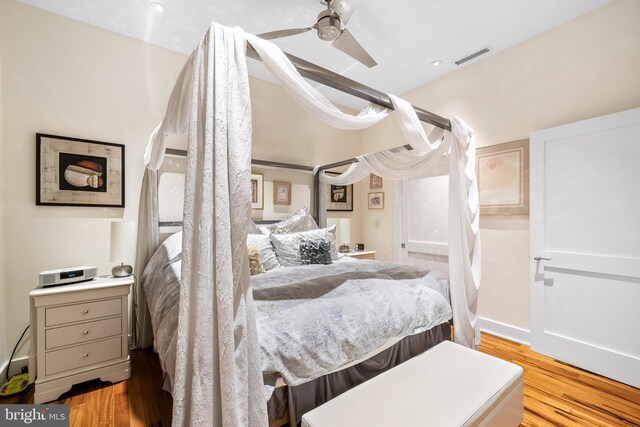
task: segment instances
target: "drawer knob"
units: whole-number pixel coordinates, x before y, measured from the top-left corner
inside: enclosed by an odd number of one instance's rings
[[[83,330],[82,333],[84,335],[86,335],[90,332],[87,330]]]
[[[87,309],[85,309],[85,311],[84,309],[82,313],[84,314],[88,314],[89,310]]]
[[[89,354],[87,353],[83,353],[82,357],[84,358],[88,357]]]

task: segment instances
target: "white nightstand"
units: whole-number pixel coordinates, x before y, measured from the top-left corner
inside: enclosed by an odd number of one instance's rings
[[[56,399],[75,384],[97,378],[103,381],[116,382],[130,378],[131,373],[128,346],[128,297],[133,280],[133,276],[122,278],[99,278],[84,283],[46,288],[38,288],[30,292],[31,316],[31,341],[29,367],[30,381],[36,378],[35,385],[34,403],[38,404]]]
[[[352,252],[343,253],[343,254],[352,258],[361,259],[366,259],[375,260],[376,251],[350,251]]]

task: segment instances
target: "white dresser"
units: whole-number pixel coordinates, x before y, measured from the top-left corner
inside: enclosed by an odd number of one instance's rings
[[[128,297],[133,280],[133,276],[122,278],[98,278],[86,283],[46,288],[39,288],[30,292],[31,316],[31,327],[32,331],[29,366],[30,380],[35,379],[34,403],[38,404],[56,399],[75,384],[97,378],[103,381],[116,382],[130,378],[130,364],[128,346]]]

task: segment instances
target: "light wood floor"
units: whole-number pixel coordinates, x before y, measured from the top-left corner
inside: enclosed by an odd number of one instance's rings
[[[554,360],[531,351],[529,347],[486,334],[482,334],[481,351],[522,366],[524,370],[524,395],[525,415],[521,426],[640,426],[640,390]]]
[[[522,426],[640,426],[640,390],[573,367],[533,352],[526,346],[510,342],[484,333],[482,337],[481,351],[517,364],[524,368],[524,392],[525,414]],[[157,356],[149,351],[137,351],[132,354],[133,364],[133,375],[131,379],[117,384],[110,384],[93,381],[76,386],[55,403],[69,403],[71,426],[170,426],[172,402],[169,394],[161,390],[162,376]],[[0,400],[0,404],[15,403],[31,403],[33,399],[33,386],[24,393]]]

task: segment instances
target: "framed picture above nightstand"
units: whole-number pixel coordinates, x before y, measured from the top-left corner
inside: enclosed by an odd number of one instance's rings
[[[30,381],[35,380],[34,404],[38,404],[54,400],[77,383],[99,378],[103,381],[116,382],[130,378],[130,367],[128,333],[128,297],[134,281],[132,276],[120,278],[99,278],[82,283],[45,288],[37,288],[30,292],[31,318],[31,326],[32,332],[29,363]]]

